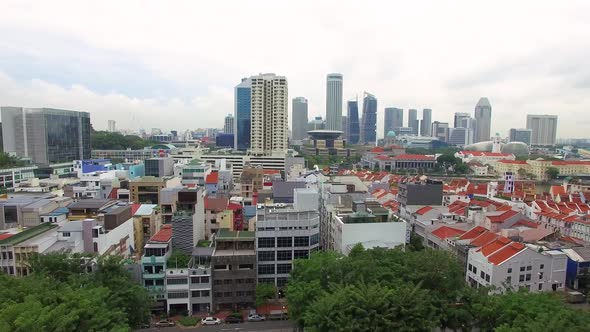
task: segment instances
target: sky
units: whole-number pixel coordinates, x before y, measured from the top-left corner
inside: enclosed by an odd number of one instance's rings
[[[325,0],[269,1],[148,1],[50,1],[2,0],[0,4],[0,105],[61,108],[90,112],[94,129],[106,129],[108,119],[117,120],[117,128],[179,130],[211,127],[222,128],[225,115],[233,112],[234,88],[243,77],[269,72],[288,77],[289,97],[305,96],[309,101],[309,117],[325,116],[326,75],[334,71],[344,75],[344,114],[346,101],[367,91],[378,97],[378,137],[383,135],[383,107],[433,109],[433,120],[452,123],[454,112],[472,112],[480,96],[488,97],[492,105],[492,132],[506,136],[508,129],[526,127],[526,114],[558,114],[558,138],[590,137],[586,129],[590,124],[590,1],[461,1],[329,1]]]

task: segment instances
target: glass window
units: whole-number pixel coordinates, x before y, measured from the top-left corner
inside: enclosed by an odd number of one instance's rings
[[[275,259],[275,252],[273,251],[259,251],[258,254],[258,261],[274,261]]]
[[[258,247],[261,248],[274,248],[275,246],[275,238],[273,237],[265,237],[261,238],[258,238]]]
[[[525,276],[521,274],[520,276],[519,274],[519,282],[524,282]]]
[[[283,274],[290,273],[292,268],[292,265],[290,264],[277,264],[277,274]]]
[[[275,274],[275,265],[273,264],[259,264],[258,267],[258,273],[259,275],[268,274]]]
[[[508,273],[512,273],[512,268],[508,268],[507,274]]]
[[[288,282],[288,278],[284,277],[280,277],[278,278],[277,279],[277,287],[282,287],[286,286],[287,282]]]
[[[294,259],[307,258],[309,257],[309,251],[307,250],[295,250],[294,253]]]
[[[315,245],[319,243],[319,234],[313,234],[310,238],[310,245]]]
[[[540,269],[544,269],[544,264],[540,264]]]
[[[277,247],[292,247],[292,237],[278,237],[277,240]]]
[[[280,261],[292,260],[292,251],[288,250],[282,250],[277,252],[277,260]]]
[[[526,281],[530,281],[531,279],[531,274],[526,274]]]
[[[527,266],[526,269],[527,271],[531,271],[532,270],[532,266]]]
[[[295,245],[294,243],[295,248],[296,247],[305,247],[309,246],[309,237],[305,236],[298,236],[294,238]]]
[[[188,282],[188,280],[184,278],[179,278],[181,279],[167,279],[167,284],[170,285],[180,285],[187,284]]]

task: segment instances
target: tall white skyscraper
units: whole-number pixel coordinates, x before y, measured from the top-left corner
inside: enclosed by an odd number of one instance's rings
[[[277,153],[285,153],[288,148],[288,88],[287,79],[283,76],[279,76],[269,73],[251,77],[251,153],[255,155],[269,155]]]
[[[489,141],[491,137],[491,115],[492,109],[491,105],[489,101],[486,97],[482,97],[478,102],[475,108],[475,125],[474,142]]]
[[[229,114],[225,117],[224,124],[224,133],[227,134],[234,134],[234,116],[230,114]]]
[[[299,141],[304,139],[307,137],[308,115],[308,102],[306,98],[302,97],[297,97],[292,100],[292,124],[291,128],[292,132],[292,141]]]
[[[423,109],[422,115],[421,126],[421,136],[431,136],[432,132],[432,110],[430,109]]]
[[[116,132],[116,121],[114,120],[108,120],[108,131],[111,132]]]
[[[527,117],[526,127],[531,130],[531,140],[530,144],[534,146],[544,146],[555,145],[556,141],[557,121],[558,119],[557,115],[533,115],[529,114]]]
[[[326,129],[331,130],[342,130],[342,104],[343,98],[342,94],[343,88],[343,78],[342,74],[336,73],[332,73],[327,75],[326,104]]]

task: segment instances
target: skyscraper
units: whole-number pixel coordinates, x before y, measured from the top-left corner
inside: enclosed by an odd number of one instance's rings
[[[420,131],[421,131],[420,135],[429,137],[432,133],[432,110],[430,109],[423,109],[422,116],[421,126]]]
[[[234,149],[244,151],[249,149],[251,145],[251,80],[248,78],[243,78],[241,83],[235,87],[234,124]]]
[[[347,103],[347,113],[348,123],[347,140],[348,144],[358,144],[360,139],[360,128],[358,112],[358,100],[349,100]]]
[[[454,122],[453,126],[456,128],[460,127],[464,127],[462,124],[465,119],[471,119],[471,117],[470,113],[460,112],[456,112],[454,116]]]
[[[2,133],[4,152],[13,153],[20,157],[31,158],[32,162],[43,165],[62,162],[68,162],[79,159],[89,159],[91,154],[90,135],[90,113],[46,108],[2,107],[1,112],[3,129]]]
[[[529,114],[527,117],[526,127],[531,130],[531,140],[530,144],[534,146],[544,146],[555,145],[556,141],[557,122],[558,118],[557,115],[533,115]]]
[[[292,140],[299,141],[307,138],[308,112],[308,102],[306,98],[302,97],[297,97],[292,100]]]
[[[482,97],[478,102],[475,108],[475,125],[474,142],[489,141],[491,136],[491,115],[492,109],[491,105],[489,101],[486,97]]]
[[[234,116],[230,114],[229,114],[225,117],[224,124],[224,133],[227,134],[234,134]]]
[[[251,152],[255,155],[270,155],[276,153],[283,153],[287,151],[288,147],[288,88],[287,79],[283,76],[268,73],[250,77],[251,83]]]
[[[509,141],[512,142],[521,142],[525,143],[530,146],[531,144],[532,130],[530,129],[519,128],[521,129],[513,128],[509,129]]]
[[[375,96],[365,91],[363,101],[363,110],[361,130],[361,143],[365,144],[372,143],[376,143],[376,131],[377,109],[377,100]]]
[[[341,126],[343,134],[342,133],[342,138],[345,139],[347,138],[348,134],[348,120],[347,116],[342,116],[342,126]]]
[[[342,102],[343,78],[342,74],[336,73],[332,73],[327,75],[326,104],[326,129],[331,130],[342,130],[341,124],[342,122],[341,118],[342,116]]]
[[[386,107],[384,110],[385,114],[384,115],[384,137],[386,137],[389,131],[395,131],[397,128],[404,127],[403,122],[403,109],[392,107]]]
[[[448,142],[449,132],[449,128],[448,123],[444,122],[434,121],[432,125],[432,131],[431,135],[432,137],[436,137],[442,142]]]
[[[116,132],[116,121],[114,120],[108,120],[108,131],[111,132]]]
[[[412,128],[412,134],[417,136],[418,134],[419,136],[419,122],[417,118],[417,110],[415,109],[409,109],[408,112],[408,127]]]

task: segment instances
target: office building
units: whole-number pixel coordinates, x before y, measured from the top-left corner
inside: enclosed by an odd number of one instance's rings
[[[232,148],[234,143],[234,134],[218,134],[215,138],[215,143],[216,147],[225,148]]]
[[[409,109],[408,112],[408,127],[412,128],[412,134],[418,136],[419,134],[419,121],[417,118],[417,110],[415,109]]]
[[[234,149],[236,150],[245,151],[250,149],[251,143],[251,80],[248,78],[244,78],[240,84],[235,87],[234,94]]]
[[[308,115],[308,102],[306,98],[302,97],[297,97],[292,100],[292,124],[291,128],[292,132],[292,141],[301,141],[307,137]]]
[[[396,127],[397,128],[403,127],[403,109],[392,107],[386,107],[384,110],[385,114],[384,115],[384,136],[385,138],[390,131],[396,131]]]
[[[313,130],[321,130],[325,129],[325,122],[322,118],[321,116],[316,116],[315,118],[308,123],[308,131]],[[307,136],[307,131],[306,133],[306,138]]]
[[[22,158],[30,158],[33,163],[44,165],[75,160],[90,159],[91,150],[90,139],[90,114],[86,112],[80,112],[46,108],[1,107],[1,116],[3,124],[3,142],[4,152],[15,154]]]
[[[349,100],[347,103],[347,108],[348,128],[346,137],[349,144],[358,144],[360,139],[360,126],[358,112],[358,100]]]
[[[537,146],[545,146],[556,145],[557,115],[527,115],[527,120],[526,127],[531,130],[531,138],[530,145]]]
[[[462,127],[466,128],[464,125],[465,122],[463,121],[468,121],[472,118],[471,117],[470,113],[460,112],[456,112],[454,115],[454,120],[453,127],[455,128]]]
[[[351,149],[346,146],[346,142],[342,137],[342,131],[326,130],[315,130],[313,131],[308,131],[309,139],[303,147],[303,151],[308,155],[329,156],[340,156],[349,157],[351,153]]]
[[[342,110],[342,104],[343,78],[342,74],[336,73],[332,73],[327,75],[326,104],[326,129],[331,130],[342,130],[341,124]]]
[[[448,144],[450,145],[461,146],[461,147],[471,143],[469,141],[469,133],[470,133],[469,129],[461,127],[455,127],[457,128],[452,128],[448,129],[449,133]]]
[[[449,123],[436,121],[432,123],[432,132],[431,136],[439,139],[439,141],[444,142],[448,142],[449,127],[448,124]]]
[[[108,131],[111,132],[116,132],[116,121],[114,120],[108,120]]]
[[[432,133],[432,110],[430,109],[423,109],[420,132],[421,130],[421,136],[430,136]]]
[[[344,139],[346,139],[348,130],[348,120],[347,116],[342,116],[342,124],[341,128],[342,128],[343,135],[342,135]]]
[[[475,108],[475,126],[474,141],[475,143],[485,141],[489,141],[491,137],[491,115],[492,109],[491,105],[489,101],[486,97],[482,97],[478,102]]]
[[[521,128],[519,129],[515,128],[511,128],[509,131],[509,141],[512,142],[522,142],[530,146],[531,144],[532,130],[530,129]]]
[[[162,177],[166,176],[170,176],[174,174],[174,160],[168,156],[163,158],[159,157],[157,158],[152,158],[144,160],[145,170],[145,176]]]
[[[250,150],[253,155],[271,155],[275,153],[285,153],[288,148],[288,90],[287,79],[283,76],[278,76],[274,74],[263,74],[250,77],[251,83],[251,135]]]
[[[370,143],[374,143],[377,141],[376,134],[377,108],[377,100],[375,96],[365,91],[363,101],[363,112],[361,128],[361,143],[366,144]]]
[[[227,134],[233,134],[234,132],[234,116],[230,114],[227,114],[224,121],[224,133]]]

